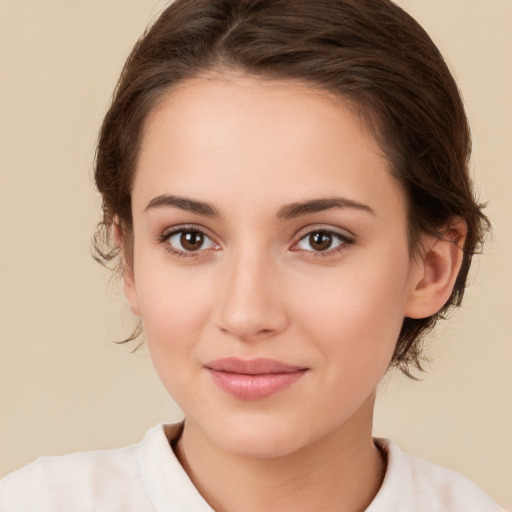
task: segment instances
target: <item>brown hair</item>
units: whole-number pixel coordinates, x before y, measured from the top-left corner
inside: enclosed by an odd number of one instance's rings
[[[462,266],[450,298],[438,314],[422,319],[404,318],[392,363],[408,375],[411,364],[421,370],[421,339],[450,306],[461,304],[472,256],[480,247],[489,223],[473,196],[468,167],[471,145],[469,128],[458,88],[437,47],[416,21],[390,0],[194,0],[177,0],[167,8],[136,44],[125,65],[99,135],[95,172],[96,185],[103,198],[103,216],[94,239],[95,258],[104,264],[118,260],[119,249],[110,237],[113,223],[117,218],[130,252],[132,231],[131,190],[145,120],[161,98],[177,83],[214,70],[234,70],[264,79],[290,79],[307,83],[345,98],[358,107],[363,119],[389,159],[393,173],[403,184],[408,198],[410,247],[416,250],[421,232],[434,233],[438,237],[456,216],[464,219],[467,225]]]

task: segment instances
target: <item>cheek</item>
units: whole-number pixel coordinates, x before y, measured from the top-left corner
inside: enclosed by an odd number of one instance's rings
[[[154,364],[160,376],[164,379],[166,374],[178,374],[185,366],[181,363],[190,356],[195,342],[201,337],[210,316],[212,286],[207,285],[212,281],[201,275],[200,270],[170,268],[167,263],[162,265],[142,265],[136,279],[141,319],[148,348]]]
[[[297,310],[302,310],[301,314],[295,314],[311,338],[316,340],[322,350],[352,374],[356,375],[366,368],[386,369],[393,352],[403,322],[408,285],[408,259],[402,256],[390,254],[388,258],[380,258],[366,264],[358,260],[357,264],[340,267],[336,272],[302,285],[309,292],[302,295],[301,304],[296,304]]]
[[[333,422],[343,422],[360,407],[364,400],[374,392],[389,366],[403,320],[403,312],[399,290],[387,279],[380,279],[372,272],[367,272],[360,275],[354,271],[343,277],[343,286],[331,286],[328,293],[311,293],[301,307],[302,315],[295,317],[301,322],[300,331],[316,349],[315,355],[321,355],[316,359],[322,378],[318,385],[315,401],[319,418],[324,410],[337,411],[330,417]]]
[[[187,333],[195,331],[202,318],[202,313],[204,309],[205,295],[189,281],[185,283],[178,279],[167,280],[161,279],[154,282],[146,280],[143,285],[138,291],[141,317],[150,341],[165,342],[175,344],[186,338]],[[153,333],[155,337],[148,335]]]

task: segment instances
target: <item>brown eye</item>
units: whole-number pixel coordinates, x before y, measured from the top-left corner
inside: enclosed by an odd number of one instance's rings
[[[181,233],[180,240],[181,246],[187,251],[195,251],[200,250],[204,242],[204,236],[201,232],[197,231],[185,231]]]
[[[327,250],[331,247],[333,240],[333,234],[326,232],[317,232],[309,235],[309,243],[312,249],[316,251],[323,251]]]
[[[216,249],[219,247],[204,233],[196,229],[182,229],[175,231],[169,235],[164,236],[162,240],[169,244],[174,252],[183,254],[197,252],[209,249]]]
[[[294,246],[293,250],[299,250],[307,252],[326,253],[336,252],[335,250],[353,242],[351,238],[340,233],[328,230],[318,230],[310,232],[301,238],[298,243]]]

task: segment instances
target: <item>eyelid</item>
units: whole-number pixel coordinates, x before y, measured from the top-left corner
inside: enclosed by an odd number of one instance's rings
[[[197,224],[180,224],[176,225],[170,226],[164,229],[162,233],[158,238],[160,240],[169,238],[172,235],[178,232],[183,231],[197,231],[202,233],[210,238],[213,238],[209,230],[205,227],[201,225]]]
[[[182,224],[166,228],[158,238],[157,242],[161,244],[165,244],[165,250],[177,256],[190,257],[196,257],[207,251],[216,250],[220,249],[220,244],[215,239],[216,237],[211,235],[208,229],[196,224]],[[188,231],[193,231],[201,233],[206,238],[212,242],[215,246],[214,248],[199,249],[196,251],[191,251],[181,250],[174,247],[168,242],[171,237],[179,233]]]
[[[355,235],[346,229],[337,228],[332,226],[318,225],[310,225],[303,228],[294,236],[294,241],[291,247],[292,252],[293,251],[308,253],[315,257],[325,257],[346,249],[356,241]],[[342,243],[331,249],[328,249],[324,251],[319,251],[307,250],[296,248],[301,241],[312,234],[320,232],[328,233],[341,239]]]
[[[356,239],[356,235],[347,229],[334,226],[330,225],[320,224],[312,224],[307,226],[306,226],[297,231],[293,237],[297,241],[312,233],[321,231],[331,233],[339,236],[348,240],[355,241]]]

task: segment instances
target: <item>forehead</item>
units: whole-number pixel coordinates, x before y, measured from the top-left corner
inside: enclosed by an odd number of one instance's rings
[[[315,197],[342,195],[359,202],[369,202],[384,210],[388,201],[403,203],[403,191],[389,171],[389,164],[378,145],[363,126],[356,112],[349,103],[328,93],[303,84],[289,81],[271,81],[233,75],[229,76],[209,76],[186,81],[167,93],[148,118],[145,127],[132,195],[135,209],[142,209],[151,198],[165,193],[195,197],[233,207],[256,203],[264,208]]]

